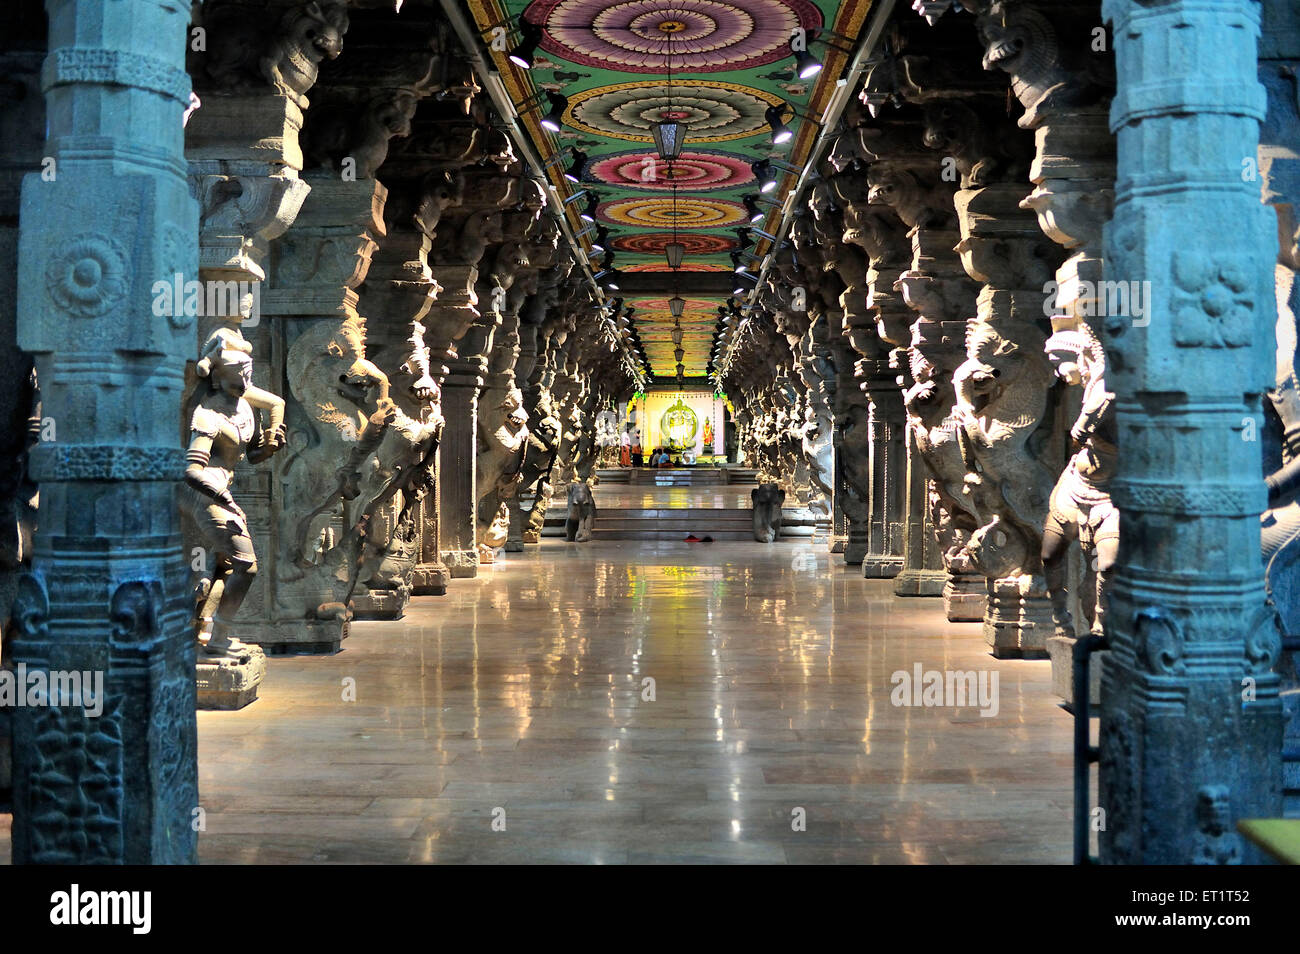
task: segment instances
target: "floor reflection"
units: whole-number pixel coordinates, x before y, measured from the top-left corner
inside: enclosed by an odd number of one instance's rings
[[[476,580],[457,580],[444,598],[419,598],[401,623],[358,623],[338,656],[275,658],[260,701],[241,713],[200,713],[201,794],[208,821],[199,849],[204,862],[420,861],[433,862],[1066,862],[1070,854],[1070,725],[1051,695],[1047,663],[992,660],[974,624],[947,624],[937,600],[895,599],[888,582],[862,580],[811,545],[596,543],[581,546],[548,539],[540,553],[512,554]],[[891,704],[892,672],[926,669],[998,671],[1001,704],[996,717],[982,718],[977,708],[901,707]],[[356,702],[343,702],[343,683],[354,678]]]

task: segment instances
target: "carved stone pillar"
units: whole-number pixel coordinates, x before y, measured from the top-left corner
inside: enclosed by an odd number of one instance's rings
[[[49,122],[46,151],[58,166],[52,182],[33,171],[23,183],[17,295],[18,345],[35,355],[44,413],[58,433],[32,450],[31,473],[42,489],[31,573],[20,580],[14,603],[13,660],[31,670],[79,672],[104,679],[100,710],[82,695],[51,706],[18,708],[14,714],[14,863],[192,864],[197,858],[191,811],[197,806],[194,649],[186,562],[182,553],[175,492],[185,466],[176,423],[186,363],[195,349],[194,317],[151,307],[154,283],[179,273],[197,275],[198,210],[186,182],[182,118],[191,89],[182,61],[190,9],[178,0],[132,4],[94,0],[48,0],[50,54],[42,74]]]
[[[271,382],[287,401],[288,446],[276,457],[269,494],[278,519],[268,527],[273,545],[267,555],[268,601],[261,614],[263,633],[250,637],[273,652],[336,651],[349,628],[350,611],[346,604],[359,581],[364,509],[374,498],[362,481],[362,469],[381,444],[388,422],[384,408],[391,406],[389,379],[366,355],[366,319],[358,310],[358,288],[365,279],[379,238],[384,236],[383,209],[388,191],[372,178],[353,182],[318,174],[295,223],[278,244],[277,262],[262,301],[272,332],[281,379]]]
[[[502,243],[502,209],[519,201],[519,179],[500,168],[466,171],[464,197],[451,222],[442,226],[433,254],[434,274],[441,284],[444,268],[467,269],[450,287],[460,288],[459,278],[469,278],[469,268],[477,279],[466,302],[469,312],[462,306],[439,310],[436,318],[449,323],[461,323],[472,313],[475,321],[467,327],[443,328],[432,342],[435,362],[441,349],[448,372],[442,384],[444,429],[438,464],[438,523],[440,556],[454,578],[471,578],[477,576],[477,495],[475,474],[478,445],[477,427],[479,392],[482,387],[500,311],[492,309],[495,286],[478,267],[493,260],[487,254],[490,247]],[[449,338],[446,331],[459,332]]]
[[[1103,8],[1113,27],[1119,82],[1111,116],[1119,147],[1115,216],[1105,232],[1109,279],[1149,281],[1150,324],[1114,322],[1109,330],[1110,384],[1117,396],[1120,455],[1112,495],[1121,512],[1122,532],[1107,621],[1111,650],[1102,671],[1099,797],[1107,819],[1099,842],[1102,862],[1150,864],[1254,862],[1259,855],[1234,832],[1236,819],[1276,817],[1281,812],[1280,713],[1276,672],[1281,639],[1275,611],[1265,603],[1258,516],[1265,506],[1257,444],[1242,439],[1244,424],[1259,424],[1261,394],[1272,381],[1274,306],[1275,216],[1259,202],[1258,184],[1242,176],[1242,158],[1254,158],[1266,99],[1254,73],[1260,4],[1246,0],[1177,0],[1157,5],[1111,0]]]

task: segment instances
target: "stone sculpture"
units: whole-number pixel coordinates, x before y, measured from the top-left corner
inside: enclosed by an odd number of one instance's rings
[[[764,543],[773,543],[779,537],[782,521],[782,509],[787,493],[774,483],[765,483],[750,491],[753,511],[753,531],[755,540]]]
[[[231,493],[235,466],[246,455],[254,464],[268,459],[285,444],[284,400],[252,384],[252,347],[236,329],[220,329],[212,333],[204,344],[196,369],[199,380],[189,407],[189,441],[181,512],[188,538],[203,550],[193,565],[201,566],[195,589],[196,634],[204,653],[210,656],[233,656],[248,653],[248,647],[230,635],[234,618],[258,569],[246,517]],[[270,421],[261,429],[254,409],[265,411]]]
[[[1079,447],[1052,490],[1042,546],[1042,557],[1057,636],[1074,637],[1074,627],[1067,606],[1066,557],[1070,541],[1077,538],[1095,577],[1095,589],[1091,604],[1091,632],[1103,635],[1105,585],[1118,554],[1119,513],[1110,500],[1109,483],[1116,465],[1116,428],[1113,394],[1105,388],[1105,352],[1090,327],[1081,323],[1077,329],[1060,329],[1047,340],[1046,349],[1059,377],[1069,385],[1083,385],[1083,406],[1069,434]]]
[[[584,482],[576,481],[568,486],[568,510],[565,527],[566,540],[570,542],[587,542],[591,540],[597,511],[590,485]]]

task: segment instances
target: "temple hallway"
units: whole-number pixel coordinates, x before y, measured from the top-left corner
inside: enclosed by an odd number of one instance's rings
[[[1050,693],[1047,664],[992,660],[974,625],[945,623],[938,600],[895,600],[884,581],[864,581],[806,544],[569,544],[547,539],[541,553],[514,554],[476,580],[458,580],[446,598],[420,598],[402,623],[360,622],[335,657],[275,657],[258,703],[239,713],[199,712],[200,789],[207,827],[198,844],[203,862],[1068,862],[1070,830],[1070,722]],[[991,670],[999,673],[1000,710],[990,719],[973,710],[897,708],[890,704],[890,673],[917,664],[927,669]],[[795,807],[807,811],[807,831],[790,830]],[[655,678],[656,701],[642,701],[642,678]],[[506,832],[492,831],[493,808],[505,809]],[[342,701],[346,679],[355,679],[356,702]]]

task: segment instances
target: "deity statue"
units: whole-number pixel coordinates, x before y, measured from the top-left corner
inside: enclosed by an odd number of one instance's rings
[[[180,506],[187,537],[202,548],[202,566],[196,584],[196,635],[203,652],[210,656],[233,656],[247,649],[229,633],[258,568],[246,516],[231,494],[235,465],[246,456],[253,464],[265,461],[286,444],[283,399],[252,384],[252,348],[238,329],[220,328],[210,335],[203,346],[196,369],[200,381],[189,401],[189,445]],[[265,412],[269,420],[265,428],[260,428],[258,411]]]
[[[1082,409],[1069,434],[1078,448],[1052,490],[1044,531],[1042,558],[1057,636],[1075,636],[1067,606],[1066,557],[1070,541],[1077,538],[1095,577],[1091,631],[1100,636],[1103,632],[1105,585],[1118,554],[1119,512],[1112,504],[1108,486],[1115,469],[1117,432],[1114,407],[1116,396],[1105,387],[1105,354],[1093,331],[1081,322],[1076,329],[1057,330],[1044,346],[1059,378],[1071,385],[1083,385]]]

